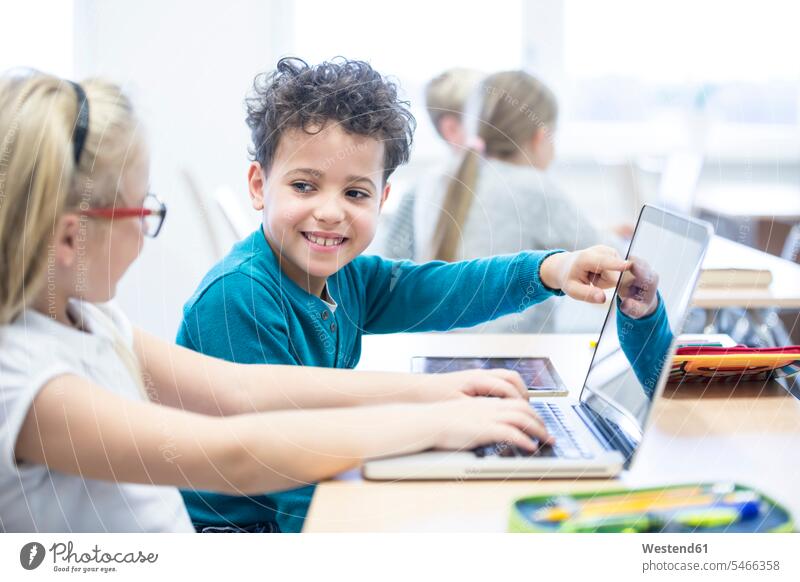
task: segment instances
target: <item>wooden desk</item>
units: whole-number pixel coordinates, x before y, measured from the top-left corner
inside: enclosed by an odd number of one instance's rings
[[[800,265],[782,259],[716,235],[712,240],[703,265],[709,268],[734,267],[770,269],[774,279],[769,287],[760,289],[734,288],[698,288],[693,297],[693,304],[698,307],[709,309],[728,307],[741,307],[749,309],[778,307],[777,308],[800,309]]]
[[[714,386],[707,388],[684,388],[677,392],[670,389],[655,405],[651,424],[632,469],[617,480],[567,480],[449,481],[388,483],[362,481],[355,472],[318,485],[304,529],[309,532],[338,531],[505,531],[510,503],[523,495],[708,480],[732,480],[755,487],[784,504],[800,518],[800,403],[775,383],[764,385]],[[510,355],[549,356],[574,395],[583,380],[591,358],[590,335],[479,335],[404,334],[365,337],[361,369],[408,370],[411,355]]]

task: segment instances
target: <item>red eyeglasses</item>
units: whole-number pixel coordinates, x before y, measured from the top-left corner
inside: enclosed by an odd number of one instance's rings
[[[110,220],[125,218],[140,218],[142,225],[143,234],[151,238],[155,238],[159,233],[162,227],[167,211],[165,204],[153,193],[148,193],[144,199],[142,207],[134,207],[92,208],[78,212],[85,216]]]

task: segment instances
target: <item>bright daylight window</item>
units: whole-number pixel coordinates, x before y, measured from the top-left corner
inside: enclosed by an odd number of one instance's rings
[[[505,0],[494,9],[489,4],[449,0],[421,3],[411,2],[396,10],[377,2],[372,4],[374,11],[365,11],[363,2],[352,0],[298,0],[294,4],[293,54],[313,63],[339,56],[366,60],[381,73],[398,79],[407,98],[411,100],[413,112],[419,123],[418,137],[415,155],[425,155],[428,146],[438,146],[426,118],[423,93],[425,83],[443,70],[456,66],[470,67],[490,73],[497,70],[521,68],[523,55],[522,0]]]
[[[740,3],[679,0],[644,2],[633,0],[607,0],[600,2],[569,0],[565,6],[564,74],[570,86],[570,114],[575,121],[620,122],[669,121],[681,113],[698,112],[717,122],[737,124],[797,125],[800,100],[798,93],[800,41],[797,28],[800,18],[800,4],[775,0]]]
[[[485,4],[450,0],[422,3],[411,3],[395,10],[374,2],[374,11],[365,11],[363,1],[349,0],[297,0],[295,4],[294,31],[294,52],[313,63],[339,55],[354,59],[368,60],[379,71],[396,77],[416,87],[445,69],[455,66],[467,66],[488,72],[521,66],[523,41],[521,24],[522,0],[502,1],[502,9],[492,10]]]

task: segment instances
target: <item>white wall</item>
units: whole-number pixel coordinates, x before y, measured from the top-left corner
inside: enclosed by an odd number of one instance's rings
[[[75,78],[101,75],[123,84],[131,95],[147,128],[152,149],[151,187],[168,205],[168,218],[157,240],[148,240],[143,255],[120,285],[118,300],[134,322],[164,338],[173,339],[181,317],[181,307],[217,257],[203,215],[210,217],[226,249],[235,239],[223,228],[213,204],[207,213],[191,198],[183,173],[189,170],[208,197],[220,186],[229,187],[245,206],[247,202],[246,176],[249,135],[244,120],[243,99],[256,73],[273,66],[285,42],[280,31],[287,29],[285,3],[248,0],[211,5],[183,0],[170,2],[105,0],[77,0],[75,7]]]

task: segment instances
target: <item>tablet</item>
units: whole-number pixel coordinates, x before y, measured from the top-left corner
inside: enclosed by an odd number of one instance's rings
[[[549,358],[545,357],[493,357],[489,358],[467,357],[419,357],[412,357],[412,371],[418,373],[444,373],[475,369],[505,368],[519,372],[528,388],[529,396],[565,396],[568,392],[567,388],[556,371]]]

